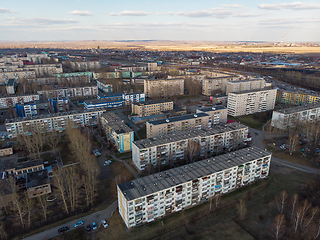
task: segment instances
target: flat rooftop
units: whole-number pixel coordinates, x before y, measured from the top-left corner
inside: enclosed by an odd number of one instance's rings
[[[195,119],[205,117],[211,116],[209,114],[205,113],[198,113],[196,114],[190,114],[174,117],[173,117],[166,119],[151,121],[150,120],[149,124],[156,125],[166,124],[169,123],[182,121],[191,119]]]
[[[19,161],[16,165],[15,169],[18,170],[32,167],[37,166],[43,165],[43,159],[36,159],[36,160],[21,162],[19,164]]]
[[[165,99],[161,100],[153,100],[155,101],[151,100],[143,102],[133,103],[131,104],[135,105],[140,106],[150,105],[163,103],[167,103],[172,102],[173,104],[173,101],[168,99]]]
[[[273,112],[277,112],[285,114],[290,114],[304,111],[313,109],[320,108],[320,103],[315,103],[317,104],[309,104],[295,107],[283,109],[281,109]]]
[[[248,82],[261,81],[265,79],[261,78],[253,78],[255,79],[250,79],[240,80],[232,81],[228,81],[228,83],[237,83]]]
[[[39,186],[46,184],[47,184],[51,181],[49,181],[48,173],[47,169],[46,169],[39,171],[35,172],[27,173],[26,186],[27,188],[31,188]]]
[[[162,145],[174,142],[176,142],[192,138],[199,137],[203,137],[221,134],[222,133],[233,131],[241,129],[248,128],[247,126],[237,122],[233,122],[233,123],[221,125],[214,125],[212,128],[208,129],[193,130],[176,132],[171,134],[163,135],[156,137],[145,139],[138,140],[133,142],[139,149],[143,149],[148,148],[155,146]]]
[[[209,107],[205,107],[197,109],[198,110],[204,112],[218,111],[223,109],[227,109],[226,107],[221,105],[216,105],[218,106]]]
[[[175,77],[175,78],[161,79],[147,79],[145,80],[152,81],[168,81],[179,80],[183,80],[184,81],[185,80],[184,77]]]
[[[74,110],[66,112],[62,112],[50,114],[46,114],[33,116],[20,118],[6,119],[6,122],[4,123],[10,123],[26,121],[37,120],[49,118],[51,118],[63,116],[75,115],[79,114],[88,113],[101,112],[105,112],[105,110],[86,109],[81,109],[77,110]]]
[[[103,116],[106,120],[108,125],[110,126],[112,130],[118,134],[122,133],[133,132],[133,130],[126,125],[123,120],[121,120],[119,116],[113,112],[106,112]]]
[[[254,160],[263,158],[271,155],[271,153],[262,148],[256,147],[250,147],[244,149],[214,157],[165,171],[134,180],[118,185],[124,196],[129,201],[149,195],[163,190],[169,188],[183,184],[190,181],[216,173],[237,166],[241,165]]]
[[[87,104],[100,104],[112,102],[122,102],[122,98],[120,101],[119,99],[117,100],[113,99],[113,100],[109,98],[103,98],[99,99],[85,100],[83,101]]]
[[[252,90],[248,90],[237,92],[233,92],[228,94],[233,94],[237,95],[241,94],[252,93],[266,91],[274,90],[277,91],[277,89],[270,88],[268,87],[269,88],[258,89]]]

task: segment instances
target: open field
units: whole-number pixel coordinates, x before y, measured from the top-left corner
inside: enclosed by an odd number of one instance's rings
[[[108,221],[109,225],[107,229],[100,228],[96,236],[96,240],[109,239],[200,239],[271,239],[268,234],[269,230],[277,211],[274,201],[275,196],[279,194],[282,190],[286,190],[290,197],[295,193],[299,193],[302,184],[315,179],[317,176],[294,171],[287,174],[279,174],[271,173],[269,178],[237,190],[222,197],[221,204],[216,208],[213,200],[212,207],[212,211],[209,210],[209,202],[194,207],[169,216],[160,220],[130,231],[126,231],[125,227],[117,211]],[[240,221],[237,216],[237,203],[240,198],[245,199],[247,209],[247,213],[244,221]]]
[[[145,51],[143,50],[152,51],[196,51],[219,52],[242,52],[265,53],[295,53],[299,54],[314,53],[320,53],[320,47],[297,46],[291,47],[275,46],[271,43],[260,43],[256,45],[239,45],[235,43],[229,42],[192,41],[153,41],[148,41],[64,41],[42,42],[0,42],[0,48],[56,48],[79,49],[90,49],[94,47],[100,46],[100,48],[117,49],[121,49],[126,50],[131,49]]]
[[[247,115],[242,116],[234,117],[228,115],[228,120],[234,120],[255,129],[262,130],[263,125],[266,124],[269,119],[271,119],[271,111],[267,111],[269,112],[258,113]]]

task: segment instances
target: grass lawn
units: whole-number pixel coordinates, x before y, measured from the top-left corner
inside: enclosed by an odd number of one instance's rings
[[[132,179],[134,179],[134,177],[131,173],[125,166],[122,162],[113,162],[110,166],[113,176],[114,177],[121,175],[123,177],[121,178],[128,179],[125,181],[128,181]]]
[[[129,152],[119,153],[115,153],[115,156],[118,158],[124,158],[132,156],[132,152],[131,151]]]
[[[315,179],[315,176],[308,174],[296,171],[286,174],[275,174],[271,173],[269,178],[250,185],[223,196],[221,200],[220,206],[216,209],[213,202],[212,212],[210,212],[208,202],[166,217],[154,222],[130,231],[127,231],[117,211],[114,214],[108,221],[110,227],[106,229],[99,229],[95,239],[99,240],[106,239],[154,239],[249,239],[267,239],[266,235],[275,215],[273,200],[282,190],[286,190],[291,198],[293,193],[299,193],[300,185],[311,179]],[[240,198],[244,198],[247,208],[247,214],[244,221],[237,221],[237,209],[236,204]]]
[[[257,113],[250,115],[241,116],[237,117],[228,116],[228,120],[234,120],[255,129],[262,130],[262,126],[270,119],[271,119],[272,115],[270,111],[266,111],[268,112]]]

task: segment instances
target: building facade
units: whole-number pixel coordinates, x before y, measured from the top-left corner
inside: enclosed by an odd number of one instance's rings
[[[207,129],[212,127],[212,118],[209,114],[205,113],[199,113],[197,114],[191,114],[174,117],[168,118],[169,119],[164,119],[152,121],[146,123],[146,134],[147,138],[155,137],[168,134],[174,133],[180,131],[190,130],[197,129]]]
[[[277,92],[276,101],[280,103],[283,103],[291,105],[299,105],[310,104],[319,103],[320,101],[320,95],[315,92],[312,94],[311,94],[304,92],[292,91],[280,89],[278,89]]]
[[[254,90],[246,91],[235,93],[229,93],[228,96],[227,109],[228,107],[228,115],[234,116],[238,116],[247,115],[255,113],[262,112],[274,109],[277,89],[264,89],[260,90]]]
[[[124,102],[123,100],[112,100],[103,98],[103,99],[86,100],[84,101],[84,105],[85,109],[96,109],[111,108],[115,108],[122,107]]]
[[[37,106],[35,102],[31,102],[29,103],[21,104],[17,103],[16,106],[16,111],[18,116],[22,118],[23,117],[29,117],[38,115]]]
[[[158,79],[150,80],[152,79],[144,80],[144,92],[146,96],[146,97],[155,98],[161,98],[179,95],[183,95],[184,93],[184,78],[173,78],[169,79]]]
[[[62,73],[63,71],[62,64],[38,64],[34,65],[28,65],[23,67],[24,70],[29,71],[34,71],[37,78],[38,77],[48,76],[52,76],[55,74]]]
[[[12,96],[8,97],[0,97],[0,107],[1,109],[4,108],[14,107],[18,102],[20,104],[32,102],[36,100],[39,100],[40,98],[38,94],[31,94],[29,95]]]
[[[281,129],[286,129],[292,127],[300,126],[304,125],[308,122],[316,122],[320,120],[320,103],[316,103],[318,104],[311,104],[303,106],[299,106],[291,108],[281,109],[273,112],[271,123],[272,126]]]
[[[265,88],[265,81],[263,78],[259,78],[257,79],[242,80],[236,81],[231,81],[227,82],[226,90],[226,94],[233,92],[237,92],[253,90]]]
[[[98,87],[96,86],[87,86],[83,87],[65,88],[54,89],[52,90],[41,90],[36,92],[43,98],[48,98],[67,97],[78,97],[93,96],[97,96],[98,92]]]
[[[26,182],[27,193],[29,198],[33,198],[38,197],[42,195],[50,194],[52,192],[51,189],[50,178],[49,178],[47,169],[45,169],[40,171],[27,173]]]
[[[70,123],[74,126],[81,126],[96,125],[99,121],[104,110],[72,110],[74,111],[42,115],[35,116],[31,117],[20,118],[14,119],[7,119],[5,123],[8,136],[10,138],[16,137],[17,135],[24,134],[32,134],[33,132],[42,130],[49,131],[55,130],[56,131],[64,131],[66,126]]]
[[[192,147],[201,158],[206,155],[210,155],[235,148],[242,144],[245,145],[248,137],[248,127],[237,122],[224,125],[218,125],[213,128],[202,130],[180,131],[173,134],[139,140],[133,143],[132,152],[132,160],[134,164],[139,171],[145,170],[147,165],[150,164],[155,165],[160,163],[162,164],[166,164],[170,161],[176,161],[184,159],[189,153],[189,148]],[[189,142],[194,143],[194,146],[190,146]]]
[[[147,101],[143,103],[132,103],[132,114],[135,114],[139,116],[139,117],[143,117],[148,116],[160,114],[164,111],[168,111],[173,110],[173,101],[169,100],[161,100],[157,101]]]
[[[251,147],[200,161],[130,181],[117,186],[118,198],[118,205],[119,213],[128,229],[143,225],[184,209],[189,208],[208,200],[217,194],[223,195],[261,179],[266,178],[269,174],[271,158],[271,154],[263,149],[256,147]]]
[[[212,123],[213,125],[226,123],[227,121],[227,108],[221,105],[215,105],[217,106],[209,107],[200,108],[196,110],[196,114],[201,113],[205,113],[209,114],[212,118]]]
[[[102,125],[105,132],[108,138],[109,139],[113,142],[115,146],[120,153],[133,150],[132,149],[132,143],[134,140],[134,131],[125,124],[123,120],[120,119],[118,115],[113,112],[108,112],[104,114],[103,114],[101,118]]]
[[[97,81],[97,85],[98,89],[106,93],[108,93],[113,92],[113,88],[112,84],[109,84],[102,80],[97,80],[96,83]]]

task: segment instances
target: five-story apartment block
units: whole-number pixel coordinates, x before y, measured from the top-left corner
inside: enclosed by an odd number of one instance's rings
[[[212,107],[208,107],[200,108],[196,110],[196,114],[201,113],[205,113],[209,114],[212,118],[212,121],[213,125],[225,123],[227,122],[227,109],[226,107],[221,105],[219,105]]]
[[[189,142],[194,142],[199,156],[203,157],[206,155],[212,155],[223,151],[224,150],[232,150],[242,145],[246,144],[248,135],[248,126],[235,122],[224,125],[218,125],[213,128],[188,131],[179,131],[173,134],[140,140],[133,142],[132,149],[132,160],[136,168],[140,171],[145,170],[147,165],[167,164],[171,161],[178,161],[184,159],[189,152]]]
[[[173,110],[173,101],[169,100],[161,100],[157,101],[149,101],[142,103],[132,103],[132,113],[138,115],[139,117],[143,117],[153,115],[161,114],[162,113],[160,112]]]
[[[271,153],[261,148],[255,147],[251,147],[200,161],[130,181],[117,186],[118,198],[118,207],[120,215],[128,229],[140,226],[184,209],[189,208],[208,200],[218,194],[225,194],[253,182],[268,177],[271,158]]]
[[[152,121],[146,123],[146,128],[147,138],[155,137],[167,134],[171,134],[180,131],[190,130],[197,129],[204,129],[211,128],[212,124],[212,118],[209,114],[205,113],[199,113],[197,114],[191,114],[164,119]]]

